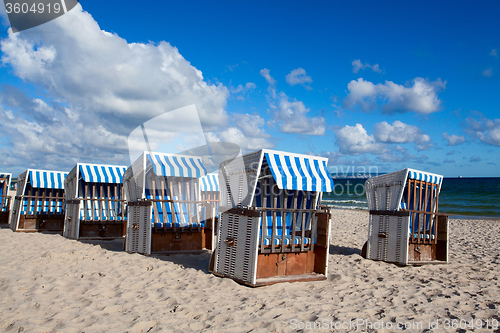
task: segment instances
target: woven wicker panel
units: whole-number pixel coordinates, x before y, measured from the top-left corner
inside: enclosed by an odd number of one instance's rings
[[[151,214],[152,206],[128,206],[126,250],[128,252],[145,254],[149,255],[151,252]]]
[[[257,244],[258,223],[259,217],[248,217],[243,215],[228,213],[222,213],[217,245],[217,254],[216,263],[214,269],[216,273],[251,284],[255,284],[256,278]],[[228,245],[224,240],[230,238],[235,239],[235,245]]]
[[[398,210],[400,201],[406,180],[407,168],[396,172],[371,178],[366,181],[365,186],[369,210]]]
[[[408,232],[409,216],[374,215],[370,214],[369,231],[367,249],[367,258],[376,260],[380,260],[405,265],[407,264],[408,250]]]
[[[263,155],[261,150],[253,153],[228,161],[222,163],[219,170],[219,182],[221,197],[220,205],[224,207],[245,207],[250,205],[256,183],[257,176],[259,165]]]

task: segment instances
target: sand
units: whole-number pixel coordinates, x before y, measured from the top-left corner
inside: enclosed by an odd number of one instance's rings
[[[500,238],[500,220],[450,220],[450,264],[444,265],[405,267],[363,259],[360,250],[367,237],[368,213],[363,211],[334,210],[329,263],[329,280],[316,282],[285,283],[259,288],[251,288],[207,273],[210,254],[150,257],[122,252],[123,240],[85,242],[66,239],[54,234],[14,233],[4,225],[0,229],[0,332],[283,332],[302,331],[306,332],[357,331],[401,332],[406,324],[406,332],[433,331],[461,331],[493,331],[492,326],[500,322],[500,290],[498,281],[500,269],[500,251],[497,243]]]

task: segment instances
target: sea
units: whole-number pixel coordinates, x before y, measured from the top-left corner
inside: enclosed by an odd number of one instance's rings
[[[490,178],[473,178],[466,177],[462,178],[444,178],[439,198],[439,212],[450,215],[454,218],[500,219],[500,177]],[[366,179],[337,179],[334,179],[334,190],[329,193],[323,193],[323,198],[322,203],[331,207],[341,209],[349,209],[368,210],[366,195],[364,187]]]

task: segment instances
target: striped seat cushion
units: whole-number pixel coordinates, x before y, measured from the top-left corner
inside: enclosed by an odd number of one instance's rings
[[[266,246],[270,246],[272,242],[272,238],[271,237],[268,237],[264,238],[264,245]],[[285,245],[287,246],[291,246],[292,238],[291,236],[285,236]],[[301,237],[297,236],[296,235],[294,242],[295,245],[301,245],[302,239]],[[308,247],[311,243],[311,238],[304,237],[304,245]],[[281,246],[282,242],[282,238],[275,238],[275,242],[274,245],[277,246]],[[259,246],[261,245],[259,239]]]
[[[424,236],[428,241],[429,237],[429,234],[427,233],[428,234],[423,235],[425,234],[420,234],[420,239],[424,239]],[[414,238],[418,238],[419,237],[418,233],[414,233]],[[431,239],[435,239],[435,235],[433,233],[431,236]],[[409,236],[411,237],[411,232],[409,232]]]

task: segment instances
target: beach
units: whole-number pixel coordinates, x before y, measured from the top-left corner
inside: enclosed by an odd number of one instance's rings
[[[151,257],[123,252],[123,241],[74,241],[56,234],[14,233],[4,224],[0,230],[0,331],[7,332],[290,332],[296,331],[313,332],[364,332],[368,331],[389,332],[451,331],[494,331],[500,327],[500,288],[499,284],[500,254],[497,243],[500,238],[500,220],[450,219],[449,264],[414,267],[402,267],[387,263],[363,259],[360,254],[368,233],[368,211],[333,210],[330,240],[329,277],[326,281],[276,284],[268,287],[252,288],[241,285],[229,279],[216,277],[208,272],[209,252],[199,255],[175,255]]]

